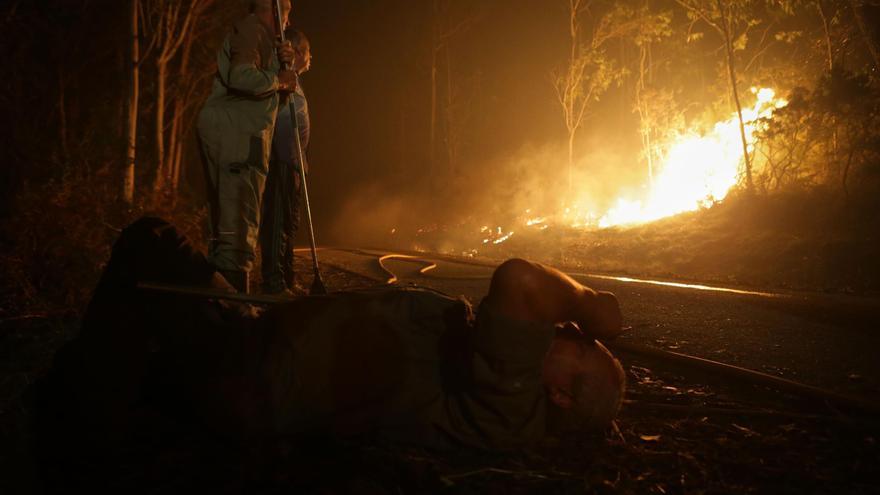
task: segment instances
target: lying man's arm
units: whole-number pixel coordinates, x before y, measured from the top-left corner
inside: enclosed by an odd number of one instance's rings
[[[495,310],[513,318],[528,321],[557,324],[574,321],[586,336],[602,340],[612,340],[622,332],[622,317],[618,301],[612,293],[596,291],[579,283],[567,275],[553,268],[520,259],[511,259],[499,266],[494,273],[486,300]]]

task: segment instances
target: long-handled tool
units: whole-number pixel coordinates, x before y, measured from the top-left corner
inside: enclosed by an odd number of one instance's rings
[[[317,252],[310,205],[306,175],[304,164],[304,156],[300,137],[298,116],[297,115],[294,96],[288,102],[293,127],[293,131],[301,181],[308,227],[314,274],[313,282],[310,288],[310,294],[326,294],[327,291],[322,281],[318,263]],[[285,38],[283,21],[281,17],[281,9],[280,0],[275,0],[274,17],[279,41],[284,44]],[[287,70],[292,68],[284,64],[281,69]]]

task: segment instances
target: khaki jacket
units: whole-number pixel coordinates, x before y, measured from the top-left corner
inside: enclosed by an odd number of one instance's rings
[[[279,103],[277,74],[281,68],[275,53],[273,36],[269,28],[254,15],[250,15],[237,23],[219,51],[217,59],[218,70],[214,80],[212,93],[204,105],[198,120],[198,131],[210,163],[216,166],[231,164],[246,164],[267,171],[273,130]]]

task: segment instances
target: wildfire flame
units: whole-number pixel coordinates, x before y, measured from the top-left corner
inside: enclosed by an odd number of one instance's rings
[[[650,185],[646,200],[619,198],[614,206],[598,220],[598,227],[606,227],[647,222],[700,208],[724,199],[732,187],[737,184],[742,160],[742,145],[738,119],[735,113],[731,118],[716,124],[710,133],[703,135],[691,132],[681,136],[668,147],[658,173]],[[753,151],[758,120],[771,117],[774,111],[787,105],[787,100],[776,98],[774,90],[767,88],[751,88],[757,100],[754,106],[742,110],[748,151]]]
[[[539,215],[528,209],[515,221],[524,228],[542,231],[559,224],[577,228],[598,228],[644,223],[708,206],[724,199],[740,178],[742,158],[742,143],[738,116],[734,113],[729,119],[717,123],[707,132],[689,131],[660,146],[660,158],[651,181],[644,186],[644,198],[619,197],[607,211],[599,213],[587,206],[588,201],[574,202],[557,214]],[[788,101],[776,97],[775,90],[768,88],[751,88],[757,102],[751,107],[742,109],[747,149],[751,153],[754,149],[759,122],[772,116],[774,111],[787,105]],[[483,245],[498,245],[511,238],[516,231],[485,225],[480,230]],[[473,248],[467,255],[472,256],[478,253]]]

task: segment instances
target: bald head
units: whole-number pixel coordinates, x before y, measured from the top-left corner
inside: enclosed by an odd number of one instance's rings
[[[616,416],[622,403],[625,390],[625,373],[619,361],[597,340],[585,345],[583,359],[587,362],[585,371],[575,377],[572,389],[573,394],[573,405],[572,409],[577,421],[582,428],[590,429],[607,427]]]
[[[625,389],[625,373],[619,361],[598,341],[581,337],[576,338],[565,335],[558,335],[546,357],[543,370],[545,384],[550,402],[556,406],[552,426],[564,430],[583,430],[607,427],[616,416],[622,403]]]

